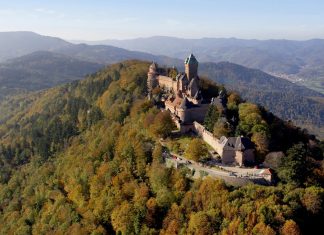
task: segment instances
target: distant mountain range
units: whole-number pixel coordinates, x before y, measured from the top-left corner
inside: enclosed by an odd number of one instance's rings
[[[25,55],[37,51],[52,51],[56,49],[66,47],[72,45],[72,44],[61,39],[53,37],[44,36],[31,32],[0,32],[0,62],[3,62],[7,60]]]
[[[26,90],[32,91],[51,87],[82,78],[87,74],[93,73],[106,65],[126,60],[138,59],[157,62],[161,65],[176,66],[179,70],[183,70],[183,60],[187,55],[189,46],[184,44],[177,47],[179,39],[175,39],[175,45],[170,44],[165,41],[155,49],[169,48],[170,55],[174,48],[174,53],[181,50],[176,59],[171,57],[155,55],[145,52],[131,51],[112,46],[100,45],[73,44],[57,38],[46,37],[30,32],[15,32],[11,33],[0,33],[0,41],[8,44],[0,44],[0,51],[9,53],[3,53],[1,58],[7,58],[0,65],[0,99],[6,95]],[[319,93],[277,77],[267,74],[259,70],[251,69],[233,63],[221,62],[219,63],[200,63],[199,71],[201,75],[224,85],[228,88],[237,91],[246,99],[263,105],[277,115],[287,120],[290,119],[297,123],[309,128],[324,137],[323,129],[318,128],[324,126],[324,96]],[[202,46],[202,50],[196,53],[199,61],[209,61],[203,54],[204,50]],[[232,49],[220,51],[219,56],[228,54]],[[264,56],[260,50],[260,57]],[[234,43],[237,39],[231,39]],[[159,54],[158,50],[153,52]]]
[[[168,56],[181,59],[188,54],[188,49],[197,55],[201,62],[216,62],[227,61],[248,67],[259,69],[272,74],[301,84],[307,86],[324,94],[324,39],[316,39],[305,41],[279,40],[248,40],[232,38],[215,38],[187,39],[159,36],[154,37],[133,39],[127,40],[108,40],[92,42],[86,42],[89,44],[111,45],[127,49]]]
[[[182,60],[171,58],[164,56],[157,56],[147,53],[131,51],[111,46],[92,46],[84,44],[73,44],[58,38],[44,36],[31,32],[0,32],[0,99],[9,94],[16,94],[25,90],[32,91],[51,87],[74,80],[82,79],[87,74],[93,73],[106,65],[126,60],[138,59],[151,61],[155,61],[162,64],[182,66]]]
[[[0,63],[10,59],[26,55],[38,51],[48,51],[62,54],[79,59],[96,63],[107,64],[112,64],[124,60],[128,60],[135,59],[155,61],[162,64],[169,64],[178,65],[182,60],[172,58],[165,56],[158,56],[147,53],[135,51],[131,51],[117,47],[104,45],[105,46],[96,45],[76,44],[70,43],[59,38],[43,36],[32,32],[9,32],[1,33],[0,31]]]

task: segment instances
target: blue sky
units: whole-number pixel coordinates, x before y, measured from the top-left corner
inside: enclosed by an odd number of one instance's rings
[[[33,31],[45,35],[56,36],[67,39],[93,40],[110,39],[122,39],[160,35],[190,38],[213,37],[255,38],[260,39],[280,38],[301,40],[313,38],[324,38],[324,0],[318,0],[154,0],[41,0],[0,0],[0,31]]]

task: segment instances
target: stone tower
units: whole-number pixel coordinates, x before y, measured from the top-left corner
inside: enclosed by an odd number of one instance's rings
[[[158,75],[157,72],[157,64],[153,62],[150,66],[149,68],[147,82],[148,94],[149,98],[151,97],[151,93],[154,88],[158,85],[157,82],[156,76]]]
[[[189,81],[191,81],[191,79],[197,77],[198,75],[198,62],[194,55],[192,54],[191,53],[187,59],[186,57],[185,64],[185,73]]]

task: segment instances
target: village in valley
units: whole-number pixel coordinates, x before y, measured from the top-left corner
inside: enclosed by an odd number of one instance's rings
[[[233,185],[242,185],[251,182],[266,185],[270,185],[274,183],[273,171],[265,164],[256,164],[255,157],[255,148],[253,143],[248,137],[242,136],[222,136],[218,138],[203,125],[211,105],[221,112],[219,118],[230,126],[230,120],[227,120],[225,116],[227,99],[224,91],[220,90],[217,97],[204,97],[201,90],[201,80],[198,75],[198,62],[194,55],[190,54],[185,60],[185,72],[179,73],[174,67],[172,71],[168,71],[164,68],[159,68],[157,64],[153,62],[149,68],[147,81],[148,93],[148,99],[152,100],[160,106],[162,112],[169,112],[175,125],[178,129],[172,132],[172,141],[161,139],[160,142],[165,148],[163,155],[167,166],[178,168],[186,167],[191,170],[192,177],[203,177],[208,175],[212,177],[221,178],[226,182]],[[203,140],[206,145],[208,150],[203,160],[195,161],[186,158],[183,149],[189,146],[191,141],[185,141],[198,137]],[[180,151],[175,152],[172,147],[175,143]],[[178,147],[185,145],[182,149]]]

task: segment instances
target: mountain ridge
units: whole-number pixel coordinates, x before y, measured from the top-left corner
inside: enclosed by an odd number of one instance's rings
[[[65,55],[47,51],[38,51],[27,55],[9,60],[4,63],[0,64],[0,87],[5,87],[9,89],[15,89],[36,90],[48,88],[71,81],[82,79],[85,75],[93,73],[105,66],[101,64],[84,61]]]
[[[208,64],[201,63],[200,68],[200,74],[205,74],[216,82],[223,84],[230,88],[239,92],[244,98],[263,105],[284,119],[296,121],[297,124],[302,124],[314,131],[322,136],[324,131],[317,129],[323,122],[323,104],[320,99],[322,95],[303,88],[292,83],[263,74],[254,70],[250,70],[228,64],[213,65],[208,68]],[[11,64],[10,68],[0,65],[0,69],[8,69],[1,72],[3,77],[6,71],[11,75],[6,78],[0,79],[0,98],[12,93],[19,93],[25,85],[31,90],[47,88],[59,84],[52,81],[59,81],[63,83],[83,78],[76,67],[73,75],[65,66],[53,57],[50,61],[50,55],[47,61],[41,57],[32,65],[28,68],[21,69],[19,62]],[[57,53],[69,60],[72,56],[77,63],[85,65],[80,67],[88,67],[90,70],[84,71],[84,75],[95,72],[95,68],[106,65],[129,59],[141,59],[147,61],[153,61],[157,62],[161,65],[176,66],[179,70],[183,70],[183,60],[170,58],[165,56],[158,56],[147,53],[127,50],[110,46],[91,46],[83,44],[69,44],[47,52],[48,55]],[[40,70],[35,69],[36,63],[43,64],[48,61],[47,68],[52,73],[46,73],[46,69]],[[229,83],[229,79],[224,79],[224,76],[237,79]],[[35,83],[29,82],[34,78],[39,81]],[[44,84],[40,85],[39,80],[43,78]],[[256,78],[262,78],[265,85]],[[289,91],[289,97],[286,93],[285,86]],[[284,85],[281,89],[276,83]],[[296,89],[297,94],[293,94],[293,89]],[[311,111],[309,107],[312,107],[316,112]],[[19,80],[21,84],[13,84]],[[37,84],[40,86],[32,88],[32,86]],[[254,79],[251,84],[248,79]],[[284,104],[284,110],[279,104]],[[185,49],[182,53],[187,53]],[[28,64],[26,61],[22,64]],[[220,67],[224,70],[222,73]],[[50,80],[46,82],[46,78]],[[58,69],[61,72],[57,73]],[[273,80],[273,83],[268,82]],[[314,124],[318,127],[313,127]],[[200,62],[202,60],[198,57]],[[16,80],[14,79],[16,73]]]
[[[201,62],[214,62],[227,61],[248,67],[255,68],[298,83],[320,92],[324,93],[324,85],[322,81],[324,80],[324,60],[322,56],[324,52],[324,39],[295,40],[277,39],[262,40],[252,39],[224,38],[211,38],[189,39],[161,36],[153,36],[155,37],[120,40],[109,40],[90,43],[108,44],[128,49],[169,56],[176,58],[184,58],[189,47],[199,58]]]

